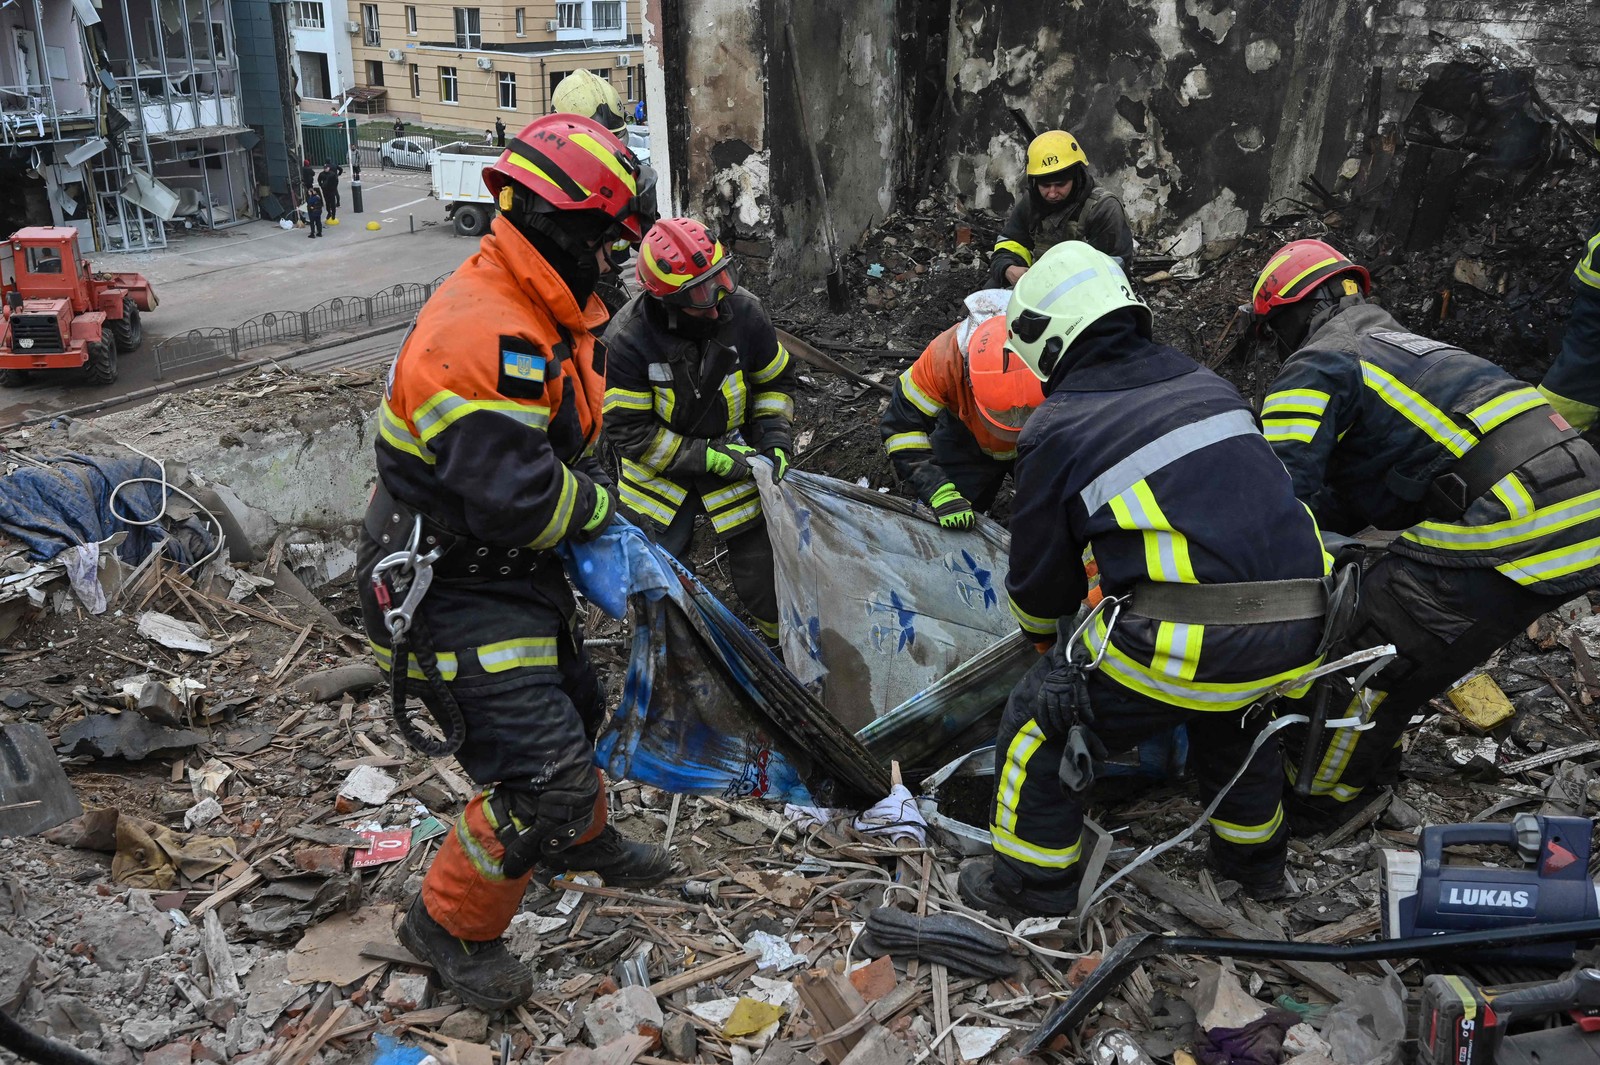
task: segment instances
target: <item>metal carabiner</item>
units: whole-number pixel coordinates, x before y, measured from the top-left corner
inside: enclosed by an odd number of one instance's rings
[[[425,554],[419,554],[423,522],[420,515],[415,518],[412,532],[406,548],[386,556],[375,565],[371,577],[376,597],[383,611],[383,620],[392,640],[399,640],[410,627],[416,609],[429,589],[433,576],[433,564],[441,557],[442,549],[437,547]],[[404,586],[404,597],[398,607],[391,607],[392,598],[389,587],[386,583],[391,572],[405,570],[409,575]]]
[[[1104,596],[1089,612],[1068,638],[1063,654],[1069,662],[1077,646],[1097,617],[1109,608],[1110,618],[1106,625],[1106,638],[1095,652],[1091,660],[1083,664],[1083,668],[1090,671],[1098,669],[1106,655],[1110,644],[1110,635],[1120,616],[1122,605],[1128,597]]]

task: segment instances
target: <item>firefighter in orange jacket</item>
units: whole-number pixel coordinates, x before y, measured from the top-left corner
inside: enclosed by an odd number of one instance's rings
[[[587,118],[552,114],[525,127],[484,177],[501,210],[480,247],[426,304],[394,363],[379,416],[378,479],[358,557],[365,625],[380,663],[390,669],[401,733],[429,754],[453,751],[481,791],[469,804],[434,860],[399,930],[399,939],[464,1000],[484,1010],[509,1009],[531,993],[532,977],[501,940],[535,868],[595,870],[611,885],[653,883],[671,872],[665,851],[627,840],[607,823],[603,780],[593,763],[592,742],[604,710],[598,684],[585,656],[572,592],[553,547],[598,536],[616,511],[609,480],[593,457],[604,393],[604,356],[593,335],[607,317],[593,290],[613,240],[639,240],[654,218],[654,176],[607,130]],[[407,685],[419,694],[446,736],[425,736],[403,711]],[[436,562],[415,555],[440,550]]]
[[[908,482],[945,528],[969,528],[975,521],[975,511],[988,511],[1015,463],[1017,438],[1029,414],[1044,401],[1039,381],[1020,360],[1005,351],[1004,311],[1010,292],[995,289],[968,296],[969,318],[939,334],[900,377],[880,425],[885,448],[901,480]]]

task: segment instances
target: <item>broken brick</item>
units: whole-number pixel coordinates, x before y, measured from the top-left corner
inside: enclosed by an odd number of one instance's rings
[[[305,872],[327,877],[342,874],[345,870],[347,849],[339,846],[317,846],[300,848],[292,854],[297,867]]]
[[[849,974],[850,981],[866,1002],[878,1001],[893,991],[897,983],[896,973],[890,956],[884,955],[866,965],[856,969]]]
[[[1075,960],[1066,975],[1066,981],[1070,987],[1077,988],[1093,973],[1100,963],[1101,955],[1097,952],[1085,955]]]

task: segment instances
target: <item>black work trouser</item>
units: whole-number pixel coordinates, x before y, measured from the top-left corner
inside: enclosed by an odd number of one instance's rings
[[[779,631],[774,559],[764,517],[722,541],[727,548],[730,575],[734,588],[745,608],[756,621],[763,635],[770,639],[777,639]],[[705,511],[700,496],[691,490],[666,529],[640,515],[633,515],[635,522],[652,534],[659,545],[682,561],[692,540],[696,517]]]
[[[1344,809],[1370,785],[1390,758],[1412,716],[1456,680],[1489,657],[1539,616],[1560,606],[1573,595],[1547,595],[1528,590],[1492,568],[1447,568],[1390,552],[1364,573],[1351,637],[1328,656],[1330,660],[1354,651],[1386,643],[1395,645],[1399,656],[1369,681],[1372,705],[1361,714],[1374,725],[1366,731],[1342,730],[1330,734],[1312,785],[1312,808],[1332,813]]]
[[[1015,461],[996,459],[983,451],[970,431],[948,412],[942,412],[931,435],[931,442],[934,462],[945,472],[951,482],[979,513],[989,512]]]
[[[480,786],[496,783],[535,792],[547,789],[592,794],[597,786],[593,761],[593,743],[604,715],[603,695],[584,648],[564,573],[551,553],[545,573],[511,579],[479,580],[435,579],[416,614],[437,651],[452,656],[454,675],[446,681],[465,722],[465,739],[456,756],[466,773]],[[359,543],[357,580],[365,628],[381,665],[388,671],[390,639],[369,579],[376,562],[388,551],[363,534]],[[407,689],[431,708],[440,709],[426,681],[411,674]]]
[[[338,194],[326,186],[322,186],[323,197],[327,212],[327,217],[331,220],[336,218],[338,209],[340,205]]]
[[[1063,789],[1057,773],[1066,738],[1045,736],[1033,719],[1040,688],[1054,666],[1054,655],[1044,655],[1012,690],[996,738],[996,792],[990,828],[995,854],[993,880],[998,889],[1032,910],[1069,915],[1076,904],[1084,857],[1082,849],[1083,797]],[[1149,699],[1095,673],[1088,674],[1088,696],[1096,722],[1093,730],[1112,755],[1182,724],[1188,727],[1190,756],[1203,803],[1208,803],[1238,770],[1255,739],[1270,719],[1264,711],[1192,711]],[[1288,840],[1280,801],[1284,782],[1280,749],[1275,736],[1264,744],[1211,818],[1211,863],[1222,876],[1232,879],[1259,881],[1281,876]]]

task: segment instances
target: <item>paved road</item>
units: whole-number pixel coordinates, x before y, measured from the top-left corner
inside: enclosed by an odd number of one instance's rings
[[[334,296],[367,295],[400,282],[427,282],[459,265],[476,247],[476,240],[454,236],[441,204],[429,197],[426,174],[364,171],[364,214],[348,214],[351,198],[347,183],[343,190],[344,206],[339,225],[327,227],[324,239],[310,240],[305,229],[283,230],[271,223],[258,222],[216,234],[196,234],[175,238],[168,249],[148,254],[100,256],[94,263],[107,269],[138,270],[150,278],[160,298],[159,308],[145,316],[146,346],[122,360],[119,380],[112,386],[85,385],[76,370],[37,375],[23,388],[0,388],[0,426],[36,412],[63,410],[128,394],[156,383],[152,346],[161,339],[201,327],[236,325],[268,310],[304,310]],[[399,338],[399,332],[367,342],[363,357],[371,361],[388,358]],[[327,360],[337,348],[301,357],[308,360]],[[366,230],[366,221],[378,221],[380,230]]]

